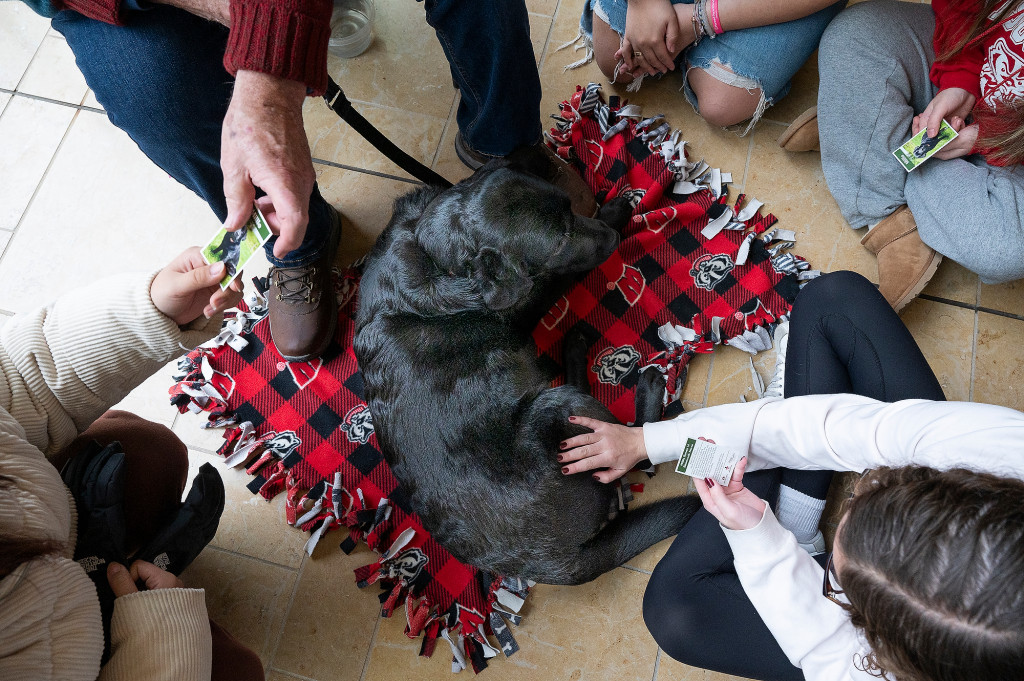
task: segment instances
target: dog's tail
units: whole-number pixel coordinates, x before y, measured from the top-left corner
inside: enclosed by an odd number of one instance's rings
[[[598,534],[579,547],[579,553],[568,573],[561,574],[563,581],[548,581],[542,577],[533,579],[545,583],[581,584],[590,581],[624,563],[659,541],[677,535],[702,505],[698,495],[684,495],[637,507],[620,514],[606,525]]]

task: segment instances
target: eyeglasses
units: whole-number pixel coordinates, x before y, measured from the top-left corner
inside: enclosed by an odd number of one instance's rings
[[[825,597],[837,604],[843,606],[847,605],[846,599],[840,600],[839,596],[843,596],[844,592],[839,586],[838,576],[833,563],[833,553],[830,552],[825,567],[822,592]]]

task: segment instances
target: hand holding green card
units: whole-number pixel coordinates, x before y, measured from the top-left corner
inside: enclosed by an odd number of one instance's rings
[[[202,256],[209,265],[221,261],[225,266],[225,274],[220,283],[221,290],[226,290],[233,280],[239,276],[245,266],[260,249],[272,236],[270,227],[258,207],[254,206],[252,214],[243,227],[231,233],[221,227],[202,250]]]
[[[927,137],[927,129],[923,129],[898,148],[892,152],[897,159],[907,172],[910,172],[930,158],[957,137],[958,133],[946,121],[942,120],[939,130],[934,137]]]

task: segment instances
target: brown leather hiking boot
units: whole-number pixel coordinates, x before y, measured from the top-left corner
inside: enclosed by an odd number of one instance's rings
[[[860,242],[877,257],[879,290],[897,313],[919,294],[934,275],[943,256],[922,242],[919,235],[915,219],[908,207],[904,205],[878,223]]]
[[[507,158],[524,166],[527,171],[547,181],[566,192],[570,198],[573,212],[586,217],[593,217],[597,212],[598,207],[592,191],[581,176],[554,153],[543,141],[534,145],[521,147],[512,152]],[[467,167],[476,170],[495,158],[474,150],[467,145],[460,132],[455,138],[455,147],[458,157]]]
[[[293,267],[273,267],[269,272],[268,311],[271,336],[281,356],[288,361],[305,361],[318,356],[327,348],[333,338],[337,322],[337,308],[332,269],[341,233],[341,216],[334,210],[332,221],[332,233],[320,257],[308,265]]]

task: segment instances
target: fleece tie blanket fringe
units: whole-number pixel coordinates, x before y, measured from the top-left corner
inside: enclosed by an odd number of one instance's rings
[[[321,359],[300,363],[283,361],[272,344],[266,318],[265,283],[257,280],[245,303],[227,318],[219,336],[183,357],[169,395],[180,412],[206,413],[204,428],[223,428],[222,455],[229,466],[243,466],[252,478],[247,488],[268,500],[284,493],[288,523],[310,534],[305,548],[310,554],[327,533],[342,528],[349,530],[339,547],[349,553],[364,541],[378,556],[354,573],[359,587],[377,587],[384,616],[404,610],[409,638],[422,638],[421,655],[431,656],[440,639],[449,645],[453,671],[484,669],[497,654],[512,655],[519,649],[511,629],[521,623],[520,610],[533,585],[513,576],[495,575],[457,561],[425,531],[379,451],[352,345],[360,273],[357,265],[337,274],[339,322],[334,342]],[[814,275],[804,260],[787,252],[794,240],[792,232],[774,229],[775,217],[760,214],[761,203],[741,195],[729,203],[729,174],[688,157],[685,140],[660,116],[644,118],[638,108],[612,97],[606,104],[593,83],[562,103],[548,141],[557,153],[581,173],[601,201],[626,195],[635,210],[617,253],[578,284],[543,317],[534,334],[542,361],[559,374],[562,337],[573,327],[583,330],[591,345],[592,392],[624,423],[634,419],[632,389],[643,368],[654,365],[667,375],[666,414],[678,411],[686,364],[696,352],[710,352],[721,342],[752,353],[772,347],[767,328],[788,313],[801,281]],[[620,507],[643,485],[621,486]]]

